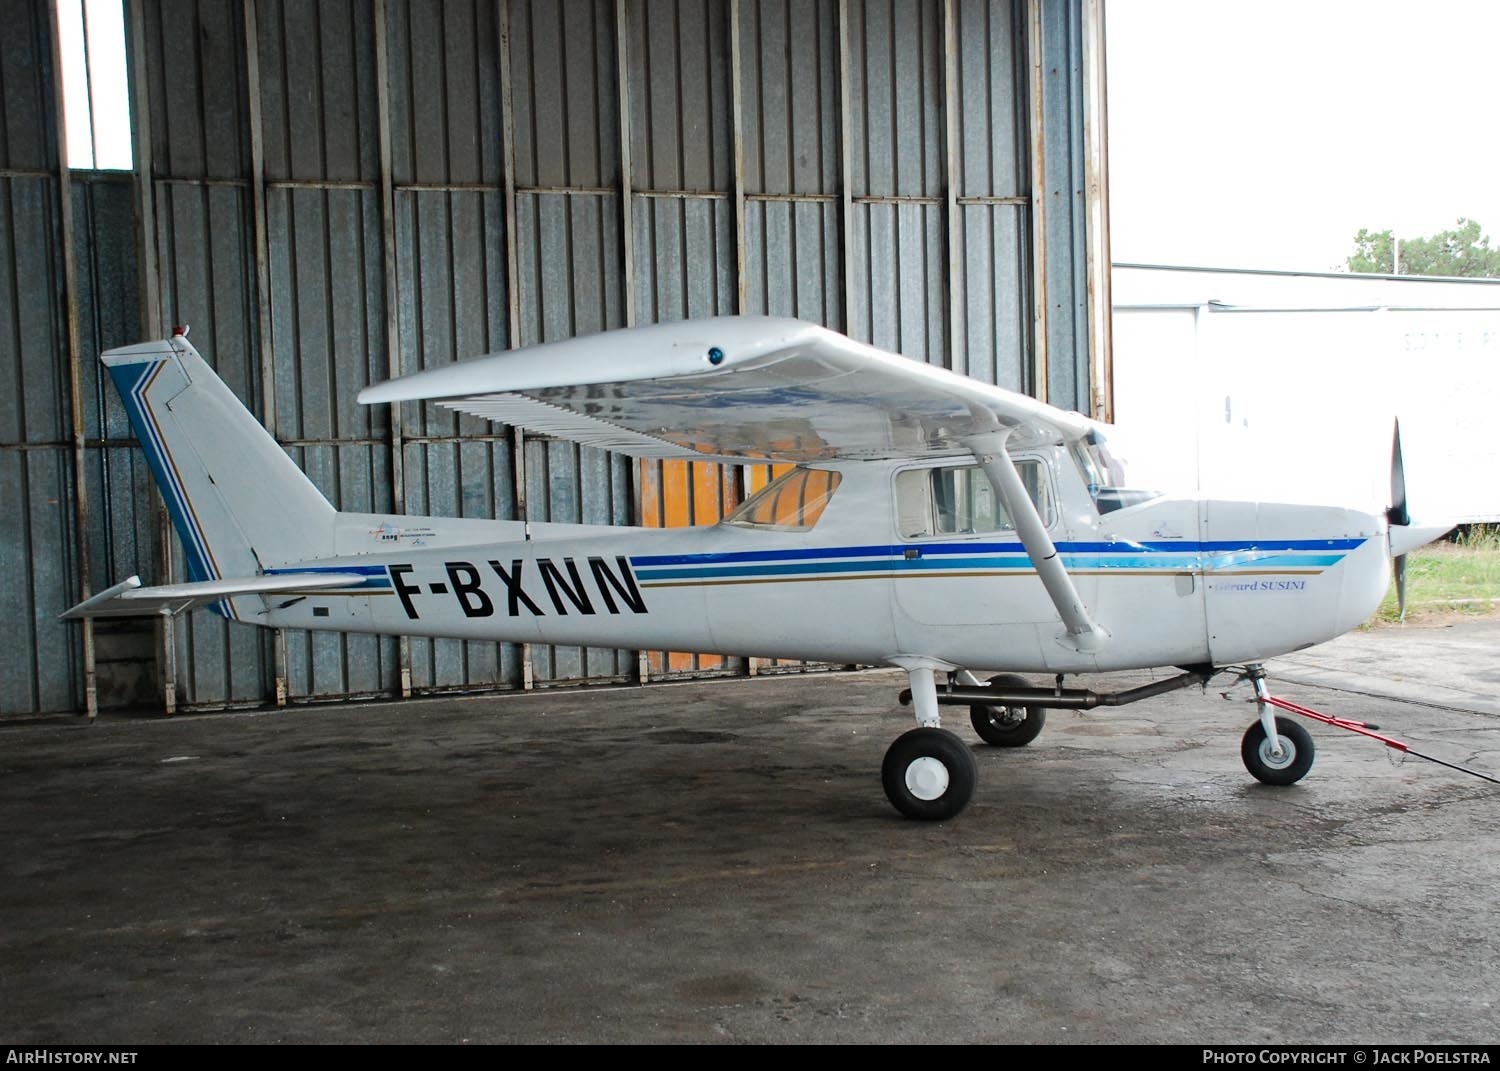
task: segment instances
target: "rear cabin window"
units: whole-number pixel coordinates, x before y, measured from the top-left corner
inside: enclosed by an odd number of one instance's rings
[[[725,519],[725,523],[745,527],[790,531],[804,531],[812,528],[818,521],[841,480],[841,474],[833,471],[804,468],[797,468],[784,474],[757,492]]]
[[[896,475],[896,497],[900,535],[904,538],[941,535],[972,534],[1014,531],[1014,525],[984,471],[976,465],[903,470]],[[1051,486],[1045,466],[1038,460],[1016,461],[1018,473],[1045,525],[1051,528],[1055,514]]]

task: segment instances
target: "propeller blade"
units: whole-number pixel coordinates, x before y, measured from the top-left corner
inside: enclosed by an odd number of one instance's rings
[[[1388,522],[1393,525],[1410,525],[1411,519],[1407,504],[1407,500],[1399,425],[1399,418],[1394,423],[1392,446],[1391,477],[1391,495],[1389,508],[1387,512]]]
[[[1406,554],[1401,554],[1394,557],[1394,574],[1398,606],[1398,619],[1404,623],[1406,595]]]

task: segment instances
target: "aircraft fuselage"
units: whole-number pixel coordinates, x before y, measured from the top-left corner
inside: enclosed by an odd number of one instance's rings
[[[1051,446],[1016,453],[1043,502],[1049,533],[1081,596],[1108,631],[1096,649],[1083,651],[1064,637],[1058,615],[1015,532],[990,518],[990,530],[965,529],[962,504],[904,501],[974,465],[972,456],[935,462],[835,463],[816,467],[838,483],[820,516],[807,528],[730,521],[706,528],[654,529],[340,514],[337,557],[284,565],[277,572],[356,571],[366,578],[356,586],[307,594],[235,599],[236,617],[272,626],[526,642],[682,650],[876,664],[911,655],[946,660],[957,666],[1062,673],[1186,664],[1230,664],[1257,660],[1334,637],[1363,621],[1377,607],[1387,582],[1384,518],[1339,508],[1157,497],[1102,514],[1066,448]],[[917,515],[927,508],[959,518],[926,527]],[[958,481],[982,498],[985,484]]]

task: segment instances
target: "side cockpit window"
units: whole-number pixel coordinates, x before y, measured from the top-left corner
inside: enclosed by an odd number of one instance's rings
[[[798,468],[786,473],[754,494],[725,519],[724,523],[738,526],[785,531],[804,531],[812,528],[821,516],[841,480],[839,472],[806,468]]]
[[[1014,531],[1014,524],[983,469],[972,465],[902,470],[896,477],[896,497],[899,533],[904,538],[957,534],[974,534]],[[1052,490],[1045,465],[1037,460],[1021,460],[1016,463],[1020,477],[1045,524],[1051,528],[1055,514]]]

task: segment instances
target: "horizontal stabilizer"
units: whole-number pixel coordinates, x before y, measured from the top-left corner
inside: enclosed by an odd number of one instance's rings
[[[174,616],[187,610],[241,596],[308,591],[355,586],[364,582],[366,577],[358,573],[307,572],[199,581],[147,587],[135,576],[94,595],[62,614],[62,619],[144,616],[153,615]]]

